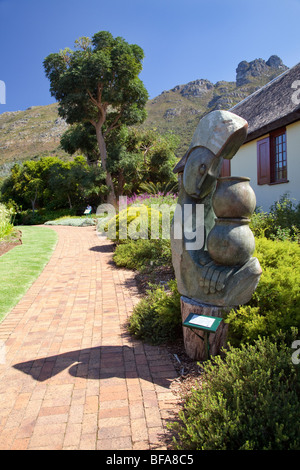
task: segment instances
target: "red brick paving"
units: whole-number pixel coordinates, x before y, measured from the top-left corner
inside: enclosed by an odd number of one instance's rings
[[[166,423],[176,407],[176,399],[170,389],[170,384],[176,373],[171,361],[163,348],[146,345],[130,336],[126,329],[126,321],[138,299],[137,292],[132,272],[114,268],[112,262],[112,244],[108,240],[98,237],[93,227],[53,227],[59,237],[56,248],[48,264],[40,276],[0,325],[0,341],[5,341],[5,364],[0,364],[0,450],[35,450],[39,449],[62,450],[119,450],[166,449]]]

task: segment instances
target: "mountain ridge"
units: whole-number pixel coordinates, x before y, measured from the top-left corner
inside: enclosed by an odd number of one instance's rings
[[[250,62],[244,61],[240,62],[236,69],[236,81],[227,81],[221,80],[215,83],[203,78],[194,80],[184,84],[174,86],[172,89],[163,91],[160,95],[148,101],[146,107],[148,114],[146,121],[141,125],[141,129],[156,129],[161,133],[172,132],[180,136],[180,144],[176,153],[179,158],[185,153],[200,118],[206,113],[216,109],[229,109],[236,104],[288,69],[277,55],[272,55],[268,60],[256,59]],[[57,155],[64,159],[72,158],[60,148],[60,137],[67,130],[68,126],[64,120],[58,116],[58,104],[54,103],[46,106],[32,106],[23,111],[6,112],[0,115],[0,177],[6,177],[14,163],[20,163],[26,159],[35,159],[48,155]]]
[[[146,108],[148,112],[148,117],[143,126],[145,128],[156,127],[163,132],[172,131],[180,136],[180,144],[178,148],[178,156],[182,156],[188,147],[195,129],[201,117],[208,112],[218,109],[222,109],[227,110],[253,93],[273,79],[288,69],[277,55],[272,55],[267,61],[260,59],[256,59],[250,62],[244,61],[240,62],[236,69],[236,81],[228,81],[220,80],[214,84],[210,81],[206,79],[201,79],[195,80],[183,85],[178,85],[167,91],[164,91],[159,95],[153,99],[148,101]]]

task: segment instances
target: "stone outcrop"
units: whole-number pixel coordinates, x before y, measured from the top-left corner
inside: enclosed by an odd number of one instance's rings
[[[272,69],[274,69],[275,74],[281,71],[283,72],[288,69],[283,63],[281,59],[277,55],[273,55],[266,61],[260,58],[254,60],[250,62],[244,61],[240,62],[236,70],[236,82],[237,86],[242,86],[251,82],[251,78],[256,77],[260,77],[264,75],[269,75],[272,73]]]

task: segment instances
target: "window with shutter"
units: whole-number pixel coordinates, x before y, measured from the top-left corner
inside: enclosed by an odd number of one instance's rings
[[[221,170],[221,172],[220,176],[222,177],[231,176],[231,160],[225,159],[224,158]]]
[[[259,185],[281,183],[287,182],[287,158],[286,135],[286,129],[282,128],[270,133],[270,136],[257,142],[257,181]]]
[[[283,182],[287,181],[287,164],[286,133],[285,129],[280,129],[270,135],[271,139],[270,144],[271,142],[271,182]]]
[[[270,143],[269,136],[257,142],[257,184],[261,185],[270,183]]]

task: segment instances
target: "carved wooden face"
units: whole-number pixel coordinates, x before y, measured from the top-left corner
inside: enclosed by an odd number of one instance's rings
[[[201,199],[208,195],[215,187],[215,183],[220,173],[222,162],[222,158],[216,157],[207,147],[195,147],[189,155],[184,169],[183,178],[183,184],[186,191],[190,196]]]

